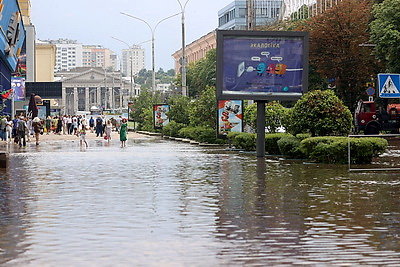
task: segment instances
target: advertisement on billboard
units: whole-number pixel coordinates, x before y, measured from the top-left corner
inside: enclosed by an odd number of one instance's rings
[[[5,5],[0,2],[0,26],[2,30],[0,36],[0,55],[2,59],[6,64],[9,69],[13,72],[17,69],[18,60],[21,54],[22,49],[25,39],[25,31],[22,20],[22,16],[19,10],[17,0],[8,0]]]
[[[225,137],[231,132],[243,132],[243,100],[218,100],[218,137]]]
[[[154,116],[154,128],[157,129],[161,128],[165,126],[169,123],[169,119],[167,115],[167,114],[169,111],[169,105],[163,104],[158,104],[160,105],[155,105],[153,106]]]
[[[14,101],[18,102],[19,101],[24,101],[25,99],[25,79],[21,77],[12,77],[11,82],[11,88],[13,89],[14,95]]]
[[[300,98],[303,93],[307,91],[308,69],[308,33],[304,32],[276,32],[254,31],[230,31],[217,31],[217,99],[224,99],[281,100],[292,100]]]

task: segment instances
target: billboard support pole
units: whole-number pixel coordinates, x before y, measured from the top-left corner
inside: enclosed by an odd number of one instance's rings
[[[257,157],[265,157],[265,105],[266,101],[256,101],[257,105],[257,138],[256,149]]]

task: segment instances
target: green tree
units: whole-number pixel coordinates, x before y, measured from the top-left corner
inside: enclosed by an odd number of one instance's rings
[[[142,131],[146,124],[152,123],[148,117],[149,112],[148,111],[149,109],[152,110],[154,104],[159,104],[161,100],[160,99],[160,95],[157,93],[152,93],[149,89],[145,89],[141,91],[141,93],[137,96],[139,97],[133,98],[131,100],[132,104],[133,112],[131,112],[130,116],[137,124],[137,128]]]
[[[295,135],[299,133],[309,133],[313,136],[340,135],[344,135],[350,132],[352,125],[352,116],[350,111],[336,95],[332,90],[315,90],[307,93],[288,111],[289,123],[288,128],[289,132]]]
[[[365,92],[365,83],[370,79],[370,75],[374,74],[374,70],[376,62],[375,58],[371,55],[371,49],[362,46],[362,44],[367,43],[369,39],[368,27],[371,16],[371,2],[359,0],[343,0],[320,15],[310,18],[296,29],[310,32],[310,64],[315,67],[317,72],[326,80],[330,78],[335,78],[336,84],[335,93],[350,107],[354,107],[361,94]]]
[[[217,114],[216,107],[216,92],[215,87],[208,86],[201,94],[198,98],[191,102],[189,111],[190,125],[193,126],[205,126],[213,128],[211,129],[216,129],[216,118]]]
[[[371,42],[376,45],[375,48],[375,55],[385,64],[387,72],[400,73],[399,54],[400,56],[400,0],[386,0],[381,3],[373,5],[373,14],[375,18],[370,24],[371,36]]]
[[[275,100],[266,104],[265,109],[265,118],[266,128],[268,132],[275,133],[279,128],[283,126],[282,120],[285,117],[288,110]],[[244,118],[244,122],[255,130],[257,127],[257,103],[253,104],[249,105],[245,108]]]
[[[182,123],[187,125],[190,123],[189,118],[189,114],[190,98],[180,95],[174,95],[169,98],[167,102],[170,106],[170,110],[167,115],[168,115],[169,119],[174,121],[178,123]]]
[[[213,50],[208,51],[205,57],[196,62],[192,64],[189,64],[188,68],[187,79],[187,84],[189,88],[189,96],[194,97],[199,95],[209,86],[214,86],[215,88],[216,82],[216,49],[211,49]],[[177,81],[179,85],[180,79]]]

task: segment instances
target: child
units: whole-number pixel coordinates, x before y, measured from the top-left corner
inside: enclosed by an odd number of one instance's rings
[[[106,138],[108,141],[109,143],[111,139],[112,125],[111,120],[108,120],[106,126],[105,132],[106,134]]]
[[[79,132],[80,134],[80,145],[82,148],[82,144],[85,143],[87,149],[88,145],[88,144],[86,140],[86,127],[83,126],[80,130]]]

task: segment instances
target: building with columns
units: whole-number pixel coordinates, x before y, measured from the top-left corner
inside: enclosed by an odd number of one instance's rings
[[[102,110],[117,110],[122,111],[123,108],[127,108],[129,99],[139,93],[140,86],[131,85],[129,79],[124,79],[118,71],[118,73],[108,72],[101,68],[78,68],[70,70],[69,72],[58,73],[60,76],[60,82],[62,82],[62,97],[60,105],[60,110],[61,114],[76,114],[80,111],[89,112],[92,106],[100,108]]]

